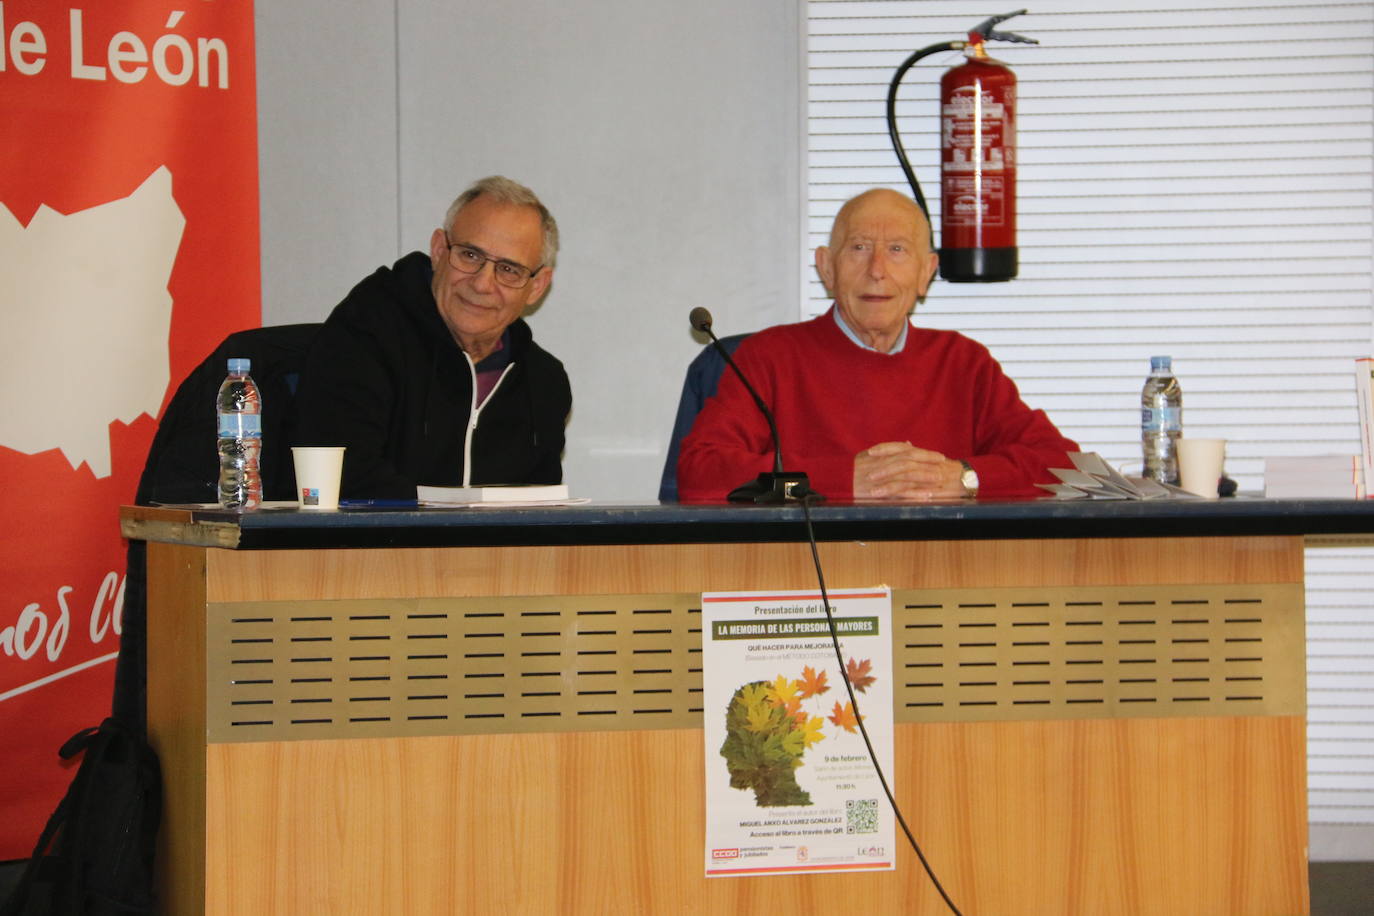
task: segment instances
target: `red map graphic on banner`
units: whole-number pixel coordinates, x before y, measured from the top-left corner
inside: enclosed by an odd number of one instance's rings
[[[0,7],[0,316],[7,346],[0,373],[7,404],[0,418],[0,716],[0,859],[26,858],[74,772],[56,754],[63,740],[109,714],[127,545],[119,536],[117,506],[132,501],[156,421],[179,381],[228,333],[260,323],[258,196],[252,3],[128,0],[71,6],[38,0],[2,0]]]

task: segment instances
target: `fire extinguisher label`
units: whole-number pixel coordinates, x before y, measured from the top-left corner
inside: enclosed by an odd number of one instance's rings
[[[954,176],[945,178],[945,199],[950,201],[949,211],[942,215],[945,225],[967,224],[1002,225],[1005,219],[1005,182],[1001,177],[985,175],[981,181],[981,194],[976,180],[972,177]]]
[[[1013,194],[1006,177],[1014,175],[1015,139],[1010,107],[990,92],[982,91],[976,85],[959,87],[942,107],[942,173],[944,208],[942,219],[945,226],[1004,226],[1007,221],[1009,200]]]

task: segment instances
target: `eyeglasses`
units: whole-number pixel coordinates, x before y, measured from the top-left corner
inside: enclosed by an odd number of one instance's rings
[[[515,262],[491,257],[482,250],[472,246],[453,243],[445,235],[449,248],[449,262],[457,270],[466,274],[478,274],[488,261],[493,264],[493,273],[497,282],[510,288],[517,289],[524,287],[532,277],[542,270],[542,266],[533,270]]]

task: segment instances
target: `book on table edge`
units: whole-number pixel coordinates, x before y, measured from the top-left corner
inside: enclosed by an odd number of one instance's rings
[[[1264,496],[1272,498],[1329,498],[1362,499],[1366,494],[1363,460],[1360,455],[1326,455],[1322,456],[1277,456],[1264,458]]]
[[[1356,389],[1360,439],[1366,488],[1374,481],[1374,356],[1355,359]]]
[[[1263,459],[1266,480],[1271,477],[1282,479],[1301,479],[1305,477],[1321,477],[1355,483],[1363,481],[1363,459],[1359,454],[1333,455],[1313,456],[1268,456]]]
[[[421,503],[445,503],[464,504],[490,502],[512,503],[521,502],[549,502],[569,499],[569,492],[567,484],[547,485],[501,485],[466,487],[447,487],[417,486],[417,501]]]

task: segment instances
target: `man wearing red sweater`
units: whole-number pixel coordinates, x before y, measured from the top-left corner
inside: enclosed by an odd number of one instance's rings
[[[834,499],[926,499],[1037,494],[1034,483],[1054,480],[1047,468],[1071,466],[1065,454],[1078,446],[1061,434],[1042,411],[1031,410],[985,347],[955,332],[916,328],[908,320],[935,275],[938,264],[927,219],[911,199],[887,189],[875,189],[849,200],[837,215],[827,247],[816,249],[816,268],[835,302],[827,314],[805,322],[766,329],[746,339],[735,353],[737,363],[775,413],[786,468],[808,472],[813,489]],[[682,500],[714,500],[772,467],[772,444],[767,423],[733,372],[725,372],[716,395],[707,402],[682,446],[678,469],[679,494]]]

